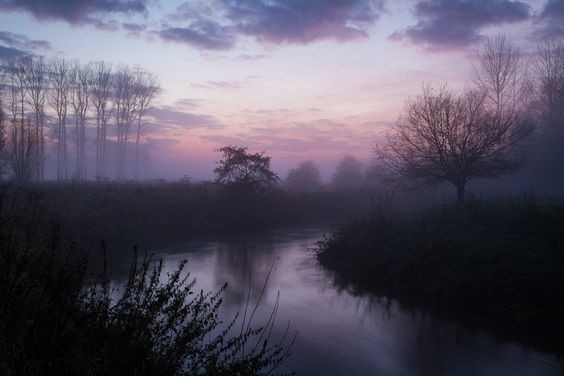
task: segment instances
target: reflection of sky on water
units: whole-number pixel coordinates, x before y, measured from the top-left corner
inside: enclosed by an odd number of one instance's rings
[[[308,248],[323,236],[317,229],[303,231],[274,233],[261,236],[203,243],[192,243],[173,249],[164,250],[157,255],[165,258],[167,267],[171,269],[182,259],[187,258],[189,271],[198,281],[197,288],[206,291],[219,289],[225,282],[229,283],[224,295],[223,317],[226,322],[238,311],[243,312],[246,303],[250,270],[251,302],[257,299],[264,284],[266,274],[275,258],[276,264],[266,288],[264,297],[254,322],[256,326],[264,323],[280,290],[280,305],[277,318],[278,331],[283,331],[290,320],[292,329],[299,333],[290,358],[283,369],[294,370],[300,375],[547,375],[564,375],[564,363],[549,355],[541,354],[511,343],[497,341],[487,334],[469,330],[456,323],[421,312],[408,311],[394,300],[366,296],[358,297],[334,286],[332,275],[319,267]]]

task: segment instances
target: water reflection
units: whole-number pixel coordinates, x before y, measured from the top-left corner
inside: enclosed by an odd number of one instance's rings
[[[171,268],[180,260],[186,258],[191,272],[198,280],[198,287],[207,290],[216,290],[228,282],[223,310],[226,320],[232,318],[234,313],[244,309],[249,288],[253,299],[257,299],[264,285],[266,274],[275,258],[276,264],[266,288],[257,323],[264,320],[280,291],[280,306],[278,316],[279,330],[283,330],[288,320],[299,334],[291,356],[283,369],[294,370],[301,375],[548,375],[564,375],[564,362],[552,356],[536,352],[512,343],[500,342],[483,332],[467,329],[458,323],[423,312],[407,309],[394,300],[366,295],[357,296],[346,289],[336,287],[333,275],[319,267],[308,248],[322,238],[322,231],[313,229],[309,230],[275,232],[258,236],[203,243],[190,243],[178,248],[164,250],[159,253]]]

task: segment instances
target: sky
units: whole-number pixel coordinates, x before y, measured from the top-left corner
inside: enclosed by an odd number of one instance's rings
[[[273,158],[273,167],[283,177],[288,169],[305,160],[315,160],[327,177],[340,158],[348,154],[368,162],[379,138],[396,120],[406,100],[420,92],[422,84],[444,85],[459,91],[471,85],[472,63],[484,38],[500,33],[508,34],[524,53],[534,51],[538,39],[564,37],[564,0],[194,0],[190,1],[172,0],[0,0],[0,59],[28,55],[57,56],[84,62],[101,60],[141,67],[156,74],[163,89],[148,119],[145,140],[150,156],[147,162],[151,177],[173,178],[187,176],[197,179],[210,178],[219,154],[213,150],[227,144],[246,146],[252,151],[264,151]]]

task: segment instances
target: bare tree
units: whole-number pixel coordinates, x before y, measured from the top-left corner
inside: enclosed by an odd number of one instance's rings
[[[143,124],[143,120],[148,111],[151,107],[160,89],[160,85],[155,75],[151,73],[138,70],[136,73],[135,81],[136,101],[136,118],[137,124],[135,144],[135,178],[139,179],[139,153]]]
[[[106,155],[107,133],[107,124],[112,114],[113,106],[111,99],[113,87],[112,65],[104,62],[96,62],[91,64],[90,101],[94,110],[94,114],[96,119],[96,177],[101,178],[106,177]]]
[[[537,56],[534,66],[534,72],[537,80],[538,86],[539,103],[541,108],[541,118],[544,123],[550,126],[560,126],[564,127],[564,42],[557,42],[545,41],[538,44]]]
[[[91,72],[88,66],[83,66],[79,63],[75,62],[72,73],[73,82],[71,94],[71,101],[74,112],[76,140],[76,179],[81,180],[86,178],[86,166],[85,143],[86,136],[85,132],[87,113],[89,106],[89,85],[91,81]]]
[[[511,116],[522,103],[527,74],[525,66],[521,61],[519,49],[515,47],[511,39],[502,34],[498,34],[497,36],[488,38],[482,48],[478,53],[478,63],[474,68],[474,80],[480,90],[484,93],[486,101],[486,105],[495,112],[496,116],[500,121],[505,116]]]
[[[37,180],[42,180],[44,176],[45,142],[44,122],[45,116],[44,107],[46,94],[48,89],[48,84],[47,67],[42,57],[33,58],[27,57],[20,60],[21,67],[24,80],[25,92],[26,98],[34,116],[34,121],[35,133],[34,137],[37,142],[35,142],[34,158],[36,163],[35,172]]]
[[[57,115],[57,123],[55,131],[57,142],[57,180],[62,180],[67,179],[68,175],[67,160],[67,129],[66,124],[68,107],[70,96],[70,90],[73,83],[71,66],[68,61],[61,59],[54,59],[50,61],[49,66],[51,89],[48,94],[50,103]]]
[[[434,184],[445,181],[455,185],[459,204],[464,202],[466,185],[470,180],[477,178],[495,177],[521,167],[524,157],[522,141],[532,132],[532,126],[519,111],[507,113],[502,117],[488,109],[488,95],[480,91],[469,92],[463,95],[456,95],[445,88],[437,90],[424,86],[422,95],[407,102],[403,111],[396,125],[387,136],[386,143],[376,151],[379,160],[393,176],[420,184]]]
[[[5,167],[7,162],[6,137],[6,114],[4,110],[4,98],[6,85],[5,84],[6,75],[6,71],[4,66],[0,65],[0,180],[1,180],[5,171]]]
[[[117,139],[117,145],[116,176],[119,180],[125,178],[127,163],[127,146],[129,141],[131,126],[137,117],[137,108],[138,104],[137,97],[137,93],[135,89],[135,75],[128,66],[121,66],[117,71],[115,75],[115,93],[114,97],[115,103],[115,112]]]
[[[37,140],[34,137],[34,132],[29,121],[26,121],[25,112],[25,97],[26,81],[23,68],[20,62],[16,61],[8,66],[7,71],[9,78],[10,95],[11,125],[9,137],[8,163],[12,171],[14,179],[21,183],[26,183],[31,180],[36,164],[34,160]]]

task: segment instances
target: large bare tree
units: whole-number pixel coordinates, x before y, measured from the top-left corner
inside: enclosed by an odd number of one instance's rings
[[[112,65],[104,62],[96,62],[91,64],[90,101],[94,110],[94,115],[96,123],[96,178],[102,178],[106,177],[106,168],[107,124],[112,114],[113,104],[111,100],[113,87],[113,70]]]
[[[532,129],[530,124],[518,110],[500,117],[496,112],[488,109],[488,95],[481,91],[468,92],[462,95],[457,95],[443,87],[437,90],[424,86],[422,95],[408,101],[396,125],[387,136],[386,143],[376,151],[378,158],[393,176],[420,184],[429,185],[447,181],[456,187],[458,203],[464,202],[466,185],[471,180],[476,178],[495,177],[518,168],[524,160],[522,142]]]

